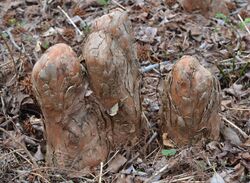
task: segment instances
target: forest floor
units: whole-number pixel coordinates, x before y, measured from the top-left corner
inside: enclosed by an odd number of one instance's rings
[[[47,49],[54,44],[63,42],[71,46],[82,61],[82,50],[84,41],[90,30],[90,24],[96,18],[108,13],[115,8],[124,8],[128,13],[133,25],[135,39],[137,44],[138,58],[142,68],[151,64],[164,63],[150,71],[143,73],[143,80],[141,91],[142,97],[143,119],[150,129],[141,140],[130,149],[120,149],[112,153],[108,162],[102,168],[101,182],[190,182],[195,181],[214,182],[250,182],[250,36],[250,4],[243,0],[232,1],[229,7],[230,13],[229,17],[220,12],[209,18],[204,17],[198,12],[186,13],[177,1],[173,0],[136,0],[112,1],[98,0],[89,4],[84,1],[54,0],[43,1],[35,0],[2,0],[0,4],[0,118],[0,182],[98,182],[100,178],[100,166],[90,172],[58,169],[46,166],[44,159],[45,145],[42,113],[33,95],[30,75],[33,67],[36,62]],[[159,125],[160,119],[159,114],[161,103],[159,99],[159,86],[161,81],[169,72],[176,61],[184,55],[191,55],[197,57],[202,65],[208,69],[219,79],[222,91],[221,112],[223,124],[220,140],[201,144],[196,146],[176,147],[167,147],[160,144]],[[61,9],[67,13],[83,33],[81,37]]]

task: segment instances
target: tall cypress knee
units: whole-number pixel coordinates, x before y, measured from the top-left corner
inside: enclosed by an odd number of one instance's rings
[[[131,23],[128,19],[127,12],[117,9],[109,14],[96,19],[92,27],[93,31],[87,38],[83,51],[89,76],[90,76],[91,86],[95,94],[104,107],[112,122],[113,144],[124,144],[132,140],[139,134],[141,112],[140,101],[140,82],[141,78],[139,72],[139,66],[137,62],[137,56],[133,38]]]

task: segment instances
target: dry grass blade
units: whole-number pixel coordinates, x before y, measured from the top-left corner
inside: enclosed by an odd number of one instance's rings
[[[111,1],[119,7],[126,11],[127,9],[118,2],[115,0],[113,0]]]
[[[58,7],[58,8],[67,18],[73,26],[82,37],[83,34],[80,30],[75,24],[66,12],[59,6]]]
[[[103,162],[101,162],[100,166],[100,170],[99,179],[98,183],[101,183],[102,182],[102,178],[103,166]]]
[[[242,130],[232,122],[228,120],[228,119],[221,115],[221,116],[223,120],[224,121],[231,125],[233,127],[238,130],[238,132],[246,139],[250,137]]]
[[[41,178],[43,180],[47,183],[50,183],[50,181],[46,179],[46,178],[41,175],[37,173],[33,173],[33,171],[31,174]]]
[[[15,149],[17,150],[13,150],[8,153],[6,153],[1,156],[0,155],[0,160],[5,158],[7,156],[13,154],[22,150],[23,149]]]

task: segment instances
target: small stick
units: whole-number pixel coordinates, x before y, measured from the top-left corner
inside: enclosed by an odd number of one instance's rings
[[[225,118],[224,116],[220,115],[225,122],[226,122],[239,131],[242,136],[246,139],[250,137],[249,136],[237,126],[232,122]]]
[[[164,172],[164,171],[168,169],[169,165],[170,164],[166,164],[165,166],[158,171],[147,180],[144,182],[148,183],[152,182],[153,179],[157,176]]]
[[[44,14],[46,12],[47,8],[47,0],[44,0],[44,2],[41,2],[42,6],[43,6],[42,11]]]
[[[5,38],[3,38],[5,37],[1,35],[2,39],[3,39],[8,51],[9,51],[10,56],[13,63],[14,70],[15,72],[15,76],[18,76],[18,74],[15,61],[13,54]]]
[[[222,105],[227,109],[231,110],[244,111],[250,111],[250,109],[244,108],[237,108],[227,107],[226,105]]]
[[[158,135],[157,132],[154,132],[153,134],[146,144],[147,147],[157,136]]]
[[[0,127],[4,127],[14,120],[15,118],[16,120],[19,116],[20,115],[16,115],[12,117],[11,117],[7,120],[0,124]],[[5,105],[3,101],[3,99],[1,96],[1,100],[3,107]]]
[[[118,154],[119,150],[117,150],[113,156],[102,166],[105,167],[110,161],[114,159],[114,157]]]
[[[17,154],[27,162],[32,166],[33,165],[31,161],[25,157],[23,156],[25,155],[23,155],[17,151],[18,152],[14,152]]]
[[[57,6],[58,10],[59,8],[60,10],[67,18],[73,26],[82,37],[83,34],[80,30],[75,24],[66,12],[59,6]]]
[[[102,166],[104,167],[112,160],[114,159],[117,154],[118,154],[119,150],[117,150],[113,156]],[[107,171],[102,174],[103,176],[107,174],[109,171],[110,170]]]
[[[0,132],[1,131],[8,135],[12,140],[13,141],[21,147],[26,153],[30,159],[33,164],[34,167],[37,168],[38,168],[38,164],[36,162],[33,157],[24,145],[15,139],[9,132],[2,128],[0,128]]]
[[[15,149],[17,150],[12,150],[11,152],[4,154],[1,156],[0,155],[0,160],[1,160],[5,157],[12,154],[22,150],[23,149]]]
[[[142,112],[142,116],[143,116],[147,123],[149,128],[150,128],[150,130],[153,133],[153,138],[155,138],[157,136],[157,133],[151,128],[151,125],[148,119],[146,116],[144,112]],[[159,141],[158,141],[158,139],[156,139],[158,145],[160,145]],[[156,133],[156,134],[155,133]],[[154,137],[155,136],[155,137]],[[151,138],[152,138],[152,137]],[[153,139],[152,139],[153,140]],[[148,146],[148,145],[147,146]]]
[[[145,158],[146,159],[152,155],[154,152],[155,154],[155,151],[159,150],[160,147],[156,147],[158,148],[155,148],[152,152],[148,154]]]
[[[112,2],[121,8],[125,11],[128,10],[118,2],[116,0],[112,0]]]
[[[39,177],[45,181],[45,182],[50,183],[50,181],[49,181],[44,177],[41,175],[37,173],[31,172],[31,174],[36,176]]]
[[[242,18],[240,14],[237,14],[240,20],[249,34],[250,34],[250,31],[245,23]]]
[[[21,49],[16,43],[12,35],[11,30],[12,29],[7,29],[5,32],[7,33],[10,39],[10,40],[16,49],[17,48],[20,52],[21,50]]]
[[[169,61],[165,61],[160,63],[159,63],[146,66],[142,67],[140,70],[141,73],[145,73],[150,71],[153,70],[153,69],[158,67],[162,65],[166,65],[170,63]]]
[[[127,166],[131,164],[134,160],[138,158],[140,154],[138,151],[135,156],[130,159],[125,165]]]
[[[102,178],[103,166],[103,162],[101,162],[100,172],[99,179],[98,183],[101,183],[102,182]]]

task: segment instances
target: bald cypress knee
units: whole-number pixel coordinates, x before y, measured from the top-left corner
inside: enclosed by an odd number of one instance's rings
[[[33,87],[38,101],[41,107],[45,120],[45,126],[47,145],[47,152],[46,159],[50,165],[62,167],[72,167],[78,169],[88,166],[91,167],[98,165],[100,161],[104,161],[109,152],[107,128],[107,120],[103,120],[103,112],[98,102],[95,97],[89,94],[90,89],[88,79],[83,70],[73,50],[68,46],[64,44],[57,44],[48,49],[48,50],[35,65],[33,69],[32,76]]]
[[[137,61],[137,56],[133,38],[131,22],[128,19],[128,14],[124,11],[120,9],[115,9],[114,11],[107,15],[101,17],[95,21],[92,27],[93,31],[87,38],[83,51],[89,76],[90,76],[91,86],[98,99],[102,104],[109,115],[112,122],[113,132],[114,137],[113,140],[114,144],[125,144],[130,141],[138,135],[140,124],[141,111],[140,102],[140,82],[141,78],[139,72],[139,67]]]
[[[176,63],[168,77],[164,80],[162,96],[163,107],[162,108],[162,132],[167,134],[177,145],[183,145],[195,143],[203,138],[215,140],[219,138],[220,122],[220,118],[219,114],[220,108],[220,86],[218,80],[206,69],[202,66],[196,58],[189,56],[184,56]]]
[[[37,99],[41,107],[44,118],[45,130],[45,134],[47,142],[47,149],[46,160],[50,166],[64,167],[78,169],[97,166],[101,161],[105,161],[110,151],[111,150],[121,145],[125,145],[137,137],[139,133],[141,112],[140,101],[140,75],[134,45],[131,25],[126,12],[118,9],[96,20],[92,28],[93,32],[88,36],[83,50],[83,54],[86,64],[86,69],[82,66],[71,48],[65,44],[57,44],[48,49],[38,61],[33,68],[32,75],[33,88]]]

